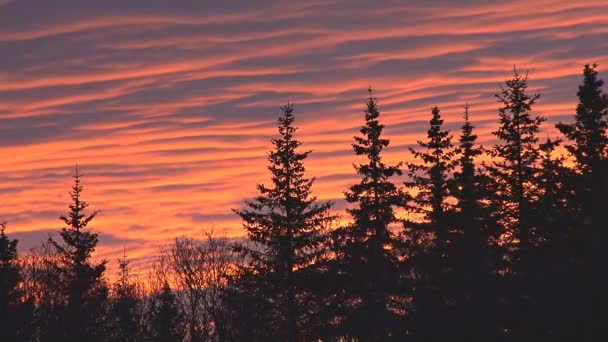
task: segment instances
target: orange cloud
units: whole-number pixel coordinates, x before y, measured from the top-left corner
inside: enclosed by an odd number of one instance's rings
[[[118,3],[94,8],[64,7],[62,2],[33,9],[18,2],[0,1],[0,141],[0,154],[5,160],[0,175],[1,217],[9,221],[9,232],[21,234],[24,245],[31,245],[49,231],[60,227],[59,215],[66,210],[73,165],[78,162],[84,172],[85,197],[95,209],[103,209],[92,228],[109,237],[98,248],[98,257],[117,260],[125,245],[141,270],[160,245],[179,235],[197,234],[212,227],[231,236],[243,236],[240,221],[230,210],[255,195],[255,184],[269,182],[266,157],[280,105],[294,101],[299,135],[306,149],[314,150],[306,165],[310,176],[318,177],[314,190],[320,199],[341,201],[343,190],[357,179],[351,165],[358,160],[349,147],[362,122],[367,85],[373,85],[391,145],[386,151],[386,161],[397,162],[410,157],[406,148],[425,136],[431,106],[438,105],[448,125],[457,136],[465,101],[472,105],[471,116],[483,144],[493,144],[497,104],[493,96],[500,82],[508,78],[514,64],[522,71],[530,70],[531,90],[544,94],[535,109],[549,119],[544,132],[557,137],[552,124],[573,115],[582,64],[596,62],[608,66],[605,37],[608,20],[608,4],[602,1],[540,1],[532,3],[525,1],[482,1],[454,6],[416,2],[389,5],[347,1],[323,1],[296,3],[270,2],[256,9],[244,1],[234,8],[220,4],[164,8],[141,2]],[[339,209],[344,223],[349,217]]]

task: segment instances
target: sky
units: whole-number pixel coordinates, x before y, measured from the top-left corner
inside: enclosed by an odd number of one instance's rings
[[[407,149],[425,136],[432,106],[439,106],[447,126],[457,135],[466,102],[482,143],[492,145],[498,106],[494,95],[516,66],[521,73],[529,72],[530,90],[543,94],[533,112],[547,117],[542,134],[559,138],[553,124],[571,119],[576,105],[576,92],[585,63],[598,63],[601,77],[608,75],[608,1],[569,0],[501,1],[369,1],[347,0],[325,1],[34,1],[0,0],[0,219],[8,221],[7,234],[19,239],[22,254],[63,226],[58,217],[66,212],[75,163],[83,174],[84,199],[100,212],[90,227],[102,237],[95,257],[115,262],[125,250],[141,270],[160,247],[178,236],[200,237],[205,229],[236,238],[244,234],[239,218],[231,211],[256,194],[256,183],[269,183],[266,160],[282,104],[294,102],[298,138],[304,142],[303,148],[314,150],[306,162],[308,175],[317,179],[312,191],[322,200],[334,200],[336,213],[344,210],[343,190],[358,180],[351,165],[359,161],[350,146],[362,123],[368,86],[372,85],[391,144],[384,157],[389,163],[410,159]]]

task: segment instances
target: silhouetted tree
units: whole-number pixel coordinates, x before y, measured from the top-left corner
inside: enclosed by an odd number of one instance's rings
[[[119,273],[118,278],[113,287],[113,295],[109,318],[111,322],[110,329],[106,334],[111,335],[111,339],[117,341],[133,342],[141,340],[140,317],[139,307],[140,303],[139,295],[137,285],[132,279],[130,275],[130,261],[126,256],[126,250],[122,259],[118,260]]]
[[[162,249],[155,262],[153,268],[156,273],[154,277],[162,282],[166,282],[172,287],[181,290],[176,293],[177,302],[186,322],[187,332],[187,339],[191,341],[210,340],[224,340],[227,333],[225,314],[227,310],[224,295],[224,289],[231,275],[235,273],[239,264],[239,258],[228,239],[224,237],[217,237],[211,232],[206,232],[204,241],[183,237],[175,239],[174,243]]]
[[[574,211],[578,224],[572,235],[571,243],[577,246],[572,256],[579,261],[575,278],[580,279],[578,289],[597,289],[597,291],[587,291],[579,290],[585,295],[577,300],[586,305],[579,309],[590,314],[584,317],[576,316],[584,322],[589,322],[593,320],[598,307],[595,303],[599,302],[602,291],[595,286],[599,281],[598,275],[604,273],[601,268],[608,260],[605,255],[598,246],[598,241],[603,241],[606,222],[602,220],[600,216],[593,214],[598,202],[605,202],[604,198],[598,197],[594,192],[598,185],[593,183],[602,178],[602,174],[597,173],[608,154],[608,94],[602,92],[603,81],[598,76],[597,65],[584,65],[583,76],[583,82],[579,87],[577,94],[578,100],[574,122],[569,124],[559,123],[555,125],[571,144],[566,144],[566,149],[574,158],[576,164],[575,171],[570,180],[574,188],[574,200],[569,203],[570,210]],[[580,330],[592,331],[587,327],[579,326]],[[598,329],[593,333],[599,333]]]
[[[442,128],[443,122],[438,108],[434,106],[426,141],[417,141],[423,152],[411,146],[410,151],[416,161],[406,163],[410,179],[404,186],[416,189],[415,195],[406,194],[412,201],[406,208],[412,215],[420,217],[422,221],[406,220],[406,239],[414,244],[410,250],[410,258],[417,278],[414,295],[415,315],[419,331],[427,339],[438,339],[444,331],[438,326],[448,324],[443,311],[448,298],[449,279],[452,268],[449,247],[452,238],[451,225],[448,220],[453,209],[448,203],[451,174],[457,162],[455,158],[456,153],[451,140],[450,131]]]
[[[573,241],[569,241],[573,236],[573,223],[570,206],[573,195],[573,185],[566,183],[573,178],[572,170],[565,166],[566,161],[566,157],[562,155],[556,155],[555,149],[560,145],[561,140],[552,140],[548,137],[545,142],[539,145],[540,152],[539,167],[538,175],[535,180],[538,188],[538,200],[536,204],[536,218],[530,217],[531,222],[535,219],[535,224],[539,227],[537,233],[537,239],[540,239],[539,244],[549,248],[556,248],[561,245],[561,248],[565,248],[567,244],[572,244]]]
[[[312,276],[315,272],[315,265],[321,255],[324,239],[324,230],[335,218],[329,214],[331,202],[318,203],[311,192],[314,179],[305,178],[305,168],[303,163],[311,151],[298,152],[301,142],[294,138],[297,128],[293,126],[293,106],[289,104],[282,107],[283,114],[278,121],[279,137],[271,140],[275,148],[268,155],[272,186],[258,185],[259,195],[251,201],[246,202],[246,209],[234,210],[242,219],[248,238],[256,244],[252,248],[242,245],[238,249],[249,257],[251,262],[248,268],[242,269],[254,288],[249,291],[267,303],[263,307],[271,308],[265,326],[266,339],[276,339],[288,341],[304,340],[310,332],[316,309],[310,289]]]
[[[539,190],[535,181],[538,171],[540,152],[537,136],[544,118],[540,116],[533,116],[531,109],[541,95],[528,93],[528,75],[519,75],[515,69],[513,78],[506,81],[506,87],[501,87],[501,92],[495,95],[502,106],[499,109],[499,129],[493,133],[499,140],[491,152],[493,159],[491,165],[487,167],[490,176],[494,182],[494,199],[499,209],[498,213],[503,230],[502,240],[507,252],[505,258],[508,262],[506,268],[507,276],[514,281],[508,288],[511,292],[508,302],[511,304],[509,314],[504,331],[515,338],[529,338],[532,334],[532,329],[536,329],[527,315],[532,315],[531,309],[536,299],[532,293],[535,286],[529,277],[532,263],[531,256],[532,249],[536,244],[537,231],[531,221],[534,211],[534,203],[538,196]]]
[[[6,226],[6,222],[0,222],[0,340],[5,341],[24,341],[30,337],[24,329],[29,318],[26,314],[30,307],[22,301],[23,293],[19,285],[22,280],[20,272],[21,268],[19,264],[17,250],[18,240],[9,238],[5,233]]]
[[[370,87],[365,114],[365,124],[360,130],[362,136],[355,136],[354,150],[356,155],[366,157],[365,163],[353,166],[362,180],[357,184],[353,185],[345,193],[347,202],[354,205],[346,210],[353,218],[353,223],[338,229],[333,232],[334,273],[337,277],[337,286],[333,301],[335,316],[329,323],[335,322],[337,334],[366,341],[378,341],[387,339],[404,333],[406,329],[402,326],[406,303],[402,294],[400,274],[399,243],[391,227],[399,222],[395,214],[394,208],[403,204],[403,195],[389,179],[394,176],[402,175],[398,165],[386,165],[382,159],[382,152],[389,144],[389,140],[381,137],[384,125],[380,123],[377,102]]]
[[[205,278],[206,274],[205,259],[205,255],[201,252],[198,242],[192,238],[182,237],[175,239],[173,243],[161,252],[157,261],[160,267],[164,268],[162,276],[173,288],[179,289],[176,295],[185,323],[187,330],[187,340],[194,342],[202,341],[208,327],[208,318],[202,306],[205,295]]]
[[[17,249],[18,240],[13,239],[9,239],[5,232],[6,226],[6,222],[0,222],[0,312],[5,314],[9,308],[10,305],[18,302],[21,296],[21,292],[18,286],[21,279],[20,272],[20,268],[17,262],[18,258]]]
[[[573,340],[582,338],[580,333],[583,329],[580,313],[583,309],[580,298],[579,278],[573,276],[580,267],[580,259],[573,258],[576,253],[576,231],[578,227],[571,205],[573,197],[573,186],[569,183],[573,178],[572,170],[565,166],[566,158],[562,155],[557,155],[555,150],[562,141],[548,139],[539,146],[541,152],[538,175],[536,179],[538,190],[538,200],[534,205],[533,212],[528,219],[536,228],[535,237],[537,247],[532,254],[533,259],[530,263],[533,271],[533,278],[527,281],[537,284],[538,289],[537,294],[538,306],[541,311],[536,322],[545,338],[565,338]],[[571,293],[567,297],[563,293]]]
[[[579,100],[576,110],[575,122],[570,124],[558,123],[556,126],[565,137],[573,143],[565,145],[569,153],[574,157],[578,176],[576,180],[578,184],[576,191],[583,221],[590,218],[591,202],[591,188],[594,167],[603,158],[607,157],[608,136],[607,132],[608,126],[608,94],[602,92],[603,81],[598,76],[597,65],[585,65],[583,73],[584,79],[577,93]]]
[[[66,299],[64,311],[61,315],[61,328],[64,335],[62,341],[90,341],[101,339],[102,332],[98,331],[98,325],[107,296],[107,287],[102,278],[106,268],[106,261],[95,263],[90,259],[98,243],[98,234],[85,230],[97,214],[97,210],[88,215],[84,213],[89,204],[81,199],[83,188],[80,181],[81,175],[77,168],[74,176],[75,182],[70,193],[71,201],[68,214],[59,218],[68,226],[60,231],[61,243],[51,238],[50,243],[56,251],[58,259],[55,266],[59,275],[60,281],[59,285]]]
[[[583,337],[587,340],[593,340],[597,338],[606,339],[607,335],[603,322],[594,318],[599,317],[604,309],[608,304],[608,296],[606,292],[605,285],[608,281],[608,275],[604,270],[606,264],[608,264],[608,253],[605,247],[605,243],[608,239],[608,232],[605,225],[608,221],[608,210],[606,210],[606,195],[608,192],[608,158],[600,161],[593,178],[593,189],[592,220],[593,224],[592,229],[593,233],[591,237],[586,239],[586,255],[583,275],[583,279],[579,283],[577,289],[582,295],[580,299],[583,303],[584,316],[578,316],[582,321],[585,333]],[[587,294],[588,289],[592,289]]]
[[[448,279],[445,297],[449,304],[444,330],[444,335],[456,340],[491,340],[495,335],[493,314],[496,310],[495,295],[492,290],[495,286],[493,273],[495,265],[493,252],[499,232],[499,228],[492,216],[493,208],[488,200],[491,194],[487,191],[488,177],[477,169],[475,159],[485,154],[484,149],[476,144],[477,136],[469,119],[469,106],[465,105],[464,122],[462,126],[457,150],[458,156],[455,171],[449,185],[450,193],[456,200],[452,211],[448,217],[450,232],[449,236],[450,244],[448,251],[450,274]]]
[[[417,193],[411,197],[414,203],[410,208],[412,212],[423,216],[426,221],[430,223],[429,227],[435,236],[435,243],[439,250],[445,250],[445,245],[448,238],[448,228],[445,222],[446,214],[450,209],[447,200],[449,196],[449,177],[456,164],[454,159],[456,152],[451,141],[452,137],[449,130],[444,130],[442,126],[444,121],[441,117],[438,107],[432,108],[432,117],[430,121],[430,127],[427,133],[428,141],[418,141],[418,145],[427,152],[419,151],[411,146],[410,151],[415,159],[422,162],[407,162],[408,175],[412,180],[404,184],[408,187],[418,189]]]
[[[150,341],[159,342],[182,342],[184,337],[184,331],[183,316],[179,309],[176,298],[169,284],[165,282],[160,292],[156,294],[152,306],[150,313],[149,324],[150,333],[148,337]]]
[[[24,291],[24,300],[33,305],[33,316],[30,323],[31,337],[31,341],[46,341],[61,340],[63,337],[63,330],[61,324],[61,318],[64,313],[65,299],[64,291],[61,291],[61,284],[59,274],[56,267],[57,259],[57,253],[47,238],[41,245],[31,249],[29,253],[22,259],[23,265],[23,279],[22,283]]]

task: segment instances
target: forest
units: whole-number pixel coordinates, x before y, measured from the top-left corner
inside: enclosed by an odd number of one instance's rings
[[[11,237],[11,224],[0,220],[0,341],[165,341],[599,341],[605,328],[597,320],[604,303],[606,251],[602,244],[608,220],[608,100],[596,64],[584,66],[571,121],[555,124],[561,136],[551,140],[544,132],[545,118],[533,108],[541,95],[528,90],[528,75],[516,72],[497,88],[495,143],[488,147],[478,144],[473,115],[465,104],[459,133],[445,129],[440,107],[430,108],[426,138],[410,149],[407,163],[387,164],[382,157],[391,140],[384,135],[378,100],[370,87],[361,128],[352,142],[354,168],[359,181],[344,190],[347,214],[339,221],[332,202],[319,201],[314,194],[314,176],[306,173],[305,162],[311,151],[302,148],[292,103],[282,106],[268,159],[269,184],[257,184],[257,195],[232,212],[240,217],[246,237],[233,240],[211,231],[199,236],[181,236],[160,248],[146,275],[134,276],[127,250],[119,261],[99,260],[94,255],[100,239],[94,228],[97,209],[86,202],[85,180],[76,167],[66,212],[60,219],[64,227],[27,253],[18,253],[18,240]],[[109,262],[118,262],[119,275],[110,280],[107,270]]]

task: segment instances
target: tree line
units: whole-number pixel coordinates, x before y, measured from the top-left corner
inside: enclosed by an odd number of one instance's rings
[[[440,108],[432,107],[426,138],[410,148],[408,162],[387,165],[382,155],[391,142],[385,137],[377,99],[369,88],[363,124],[351,147],[362,162],[353,166],[359,181],[344,191],[349,221],[339,226],[332,202],[319,201],[313,193],[314,178],[306,175],[305,162],[311,151],[301,149],[292,104],[283,105],[268,161],[270,184],[257,184],[257,195],[233,212],[241,218],[247,237],[236,242],[209,232],[201,238],[179,237],[159,251],[146,277],[132,276],[129,257],[118,260],[119,275],[112,283],[106,279],[107,260],[97,261],[92,258],[100,236],[87,228],[99,212],[90,210],[82,197],[81,174],[76,170],[63,229],[26,255],[18,257],[17,240],[9,238],[2,223],[0,231],[0,340],[5,341],[446,341],[520,341],[597,340],[602,324],[596,322],[605,301],[605,254],[602,244],[608,223],[606,197],[608,190],[608,96],[603,90],[596,65],[585,65],[575,113],[570,122],[557,124],[561,139],[541,138],[544,119],[534,108],[541,95],[528,91],[528,76],[516,72],[497,92],[498,124],[493,133],[496,143],[488,147],[479,145],[468,105],[464,107],[462,127],[457,136],[445,128]],[[407,182],[395,181],[404,172]],[[558,146],[564,146],[566,154],[558,153]]]

